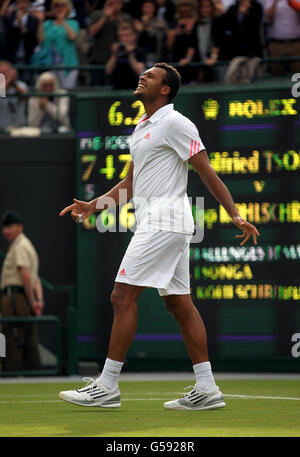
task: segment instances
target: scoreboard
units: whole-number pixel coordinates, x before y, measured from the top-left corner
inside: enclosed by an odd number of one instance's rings
[[[216,369],[300,371],[300,354],[294,349],[300,336],[300,224],[300,100],[292,96],[291,87],[266,83],[261,85],[193,87],[182,88],[175,101],[175,108],[188,117],[196,124],[212,165],[231,193],[241,216],[256,225],[261,235],[256,246],[250,241],[242,247],[234,236],[240,232],[232,224],[226,212],[209,193],[194,170],[190,165],[188,191],[197,228],[203,230],[203,241],[190,244],[191,291],[194,302],[207,325],[209,355]],[[110,301],[110,295],[119,265],[135,228],[135,218],[133,204],[129,202],[116,211],[107,211],[93,215],[77,228],[77,286],[79,359],[84,360],[103,360],[106,355],[113,313]],[[127,91],[79,95],[77,101],[77,199],[90,200],[105,193],[127,175],[131,159],[129,151],[130,135],[144,111],[144,106]],[[166,311],[162,300],[155,289],[146,289],[140,297],[138,330],[126,362],[128,369],[189,369],[190,363],[176,322]],[[197,197],[204,197],[204,209],[199,216],[195,203]]]

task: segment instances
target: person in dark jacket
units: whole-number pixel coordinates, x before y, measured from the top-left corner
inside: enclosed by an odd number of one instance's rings
[[[4,31],[3,32],[4,45],[3,48],[3,58],[14,64],[20,63],[29,64],[35,48],[38,43],[37,35],[40,22],[37,18],[30,14],[29,9],[30,11],[31,1],[29,0],[16,0],[16,7],[14,11],[2,17]]]
[[[197,11],[196,13],[197,3],[195,0],[176,0],[176,12],[175,19],[169,28],[166,45],[167,50],[169,53],[169,60],[179,65],[178,66],[178,70],[181,76],[181,81],[183,84],[187,84],[195,80],[197,75],[197,70],[189,65],[194,58],[196,53],[197,45],[195,30],[195,26],[197,22]]]
[[[219,35],[218,48],[219,46],[219,60],[230,60],[237,56],[250,57],[261,57],[263,48],[262,39],[262,24],[263,12],[261,4],[254,0],[238,0],[235,4],[230,7],[223,16],[221,28]]]
[[[214,31],[214,41],[218,54],[219,61],[230,61],[229,65],[219,65],[216,69],[220,80],[230,83],[249,82],[259,71],[263,49],[262,28],[263,12],[261,4],[255,0],[237,0],[219,19],[218,29]]]
[[[173,1],[171,0],[156,0],[158,7],[157,17],[164,20],[169,24],[170,24],[174,21],[175,11],[175,5]]]
[[[145,70],[145,55],[144,50],[137,45],[137,34],[134,28],[129,24],[126,23],[119,26],[118,31],[118,42],[113,43],[111,47],[111,55],[105,66],[105,70],[110,79],[112,87],[115,89],[132,89],[136,87],[138,83],[139,77]]]
[[[198,18],[194,28],[195,39],[197,44],[197,48],[193,60],[196,62],[201,62],[206,64],[198,69],[197,80],[199,83],[213,81],[216,77],[216,71],[214,67],[218,60],[219,50],[216,44],[216,36],[218,36],[222,22],[222,16],[224,12],[224,8],[223,3],[221,4],[222,10],[219,9],[220,3],[217,4],[216,0],[199,0],[197,8]]]

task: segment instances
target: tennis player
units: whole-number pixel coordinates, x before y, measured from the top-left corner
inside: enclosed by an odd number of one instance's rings
[[[75,390],[61,391],[58,398],[77,405],[113,408],[121,407],[121,400],[118,382],[123,363],[136,332],[139,294],[147,287],[157,288],[165,303],[167,309],[176,319],[192,363],[195,376],[195,387],[181,398],[164,403],[164,408],[178,410],[196,410],[220,408],[225,406],[224,398],[214,380],[207,352],[206,330],[202,319],[191,298],[189,271],[189,247],[194,229],[193,217],[187,195],[188,160],[198,173],[203,183],[231,217],[232,222],[242,233],[236,236],[241,238],[241,246],[251,238],[256,245],[259,234],[256,227],[244,220],[239,214],[230,193],[213,169],[196,127],[190,120],[175,110],[171,102],[178,92],[180,85],[180,76],[176,69],[165,63],[158,63],[142,74],[134,94],[144,105],[146,113],[139,122],[131,136],[130,149],[132,160],[127,177],[104,195],[89,202],[85,202],[74,199],[74,203],[62,210],[60,216],[70,212],[73,219],[78,222],[107,207],[107,197],[111,198],[118,204],[124,203],[119,196],[120,189],[127,192],[127,200],[132,198],[135,204],[137,227],[119,268],[110,300],[114,308],[114,316],[107,359],[99,377],[89,380],[86,386]]]

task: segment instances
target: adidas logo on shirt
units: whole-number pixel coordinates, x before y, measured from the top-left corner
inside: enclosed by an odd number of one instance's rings
[[[124,276],[126,276],[126,273],[124,268],[120,271],[119,275]]]
[[[147,133],[144,137],[144,139],[150,139],[150,133]]]

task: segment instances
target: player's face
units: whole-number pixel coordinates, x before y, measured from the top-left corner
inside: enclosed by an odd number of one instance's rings
[[[162,91],[167,87],[163,83],[163,79],[165,78],[166,74],[165,70],[161,68],[153,67],[143,73],[139,79],[139,82],[137,88],[133,94],[142,100],[142,101],[147,100],[154,100],[163,94]]]

